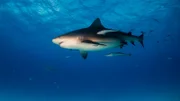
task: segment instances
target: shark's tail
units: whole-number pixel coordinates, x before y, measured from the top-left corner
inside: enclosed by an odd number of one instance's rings
[[[138,37],[138,41],[140,42],[143,47],[144,47],[144,41],[143,43],[144,37],[144,33],[145,32],[141,31],[142,34]]]

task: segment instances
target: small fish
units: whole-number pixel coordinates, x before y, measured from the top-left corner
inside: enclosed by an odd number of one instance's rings
[[[131,54],[128,54],[120,52],[112,52],[106,55],[104,55],[108,57],[119,56],[131,56]]]
[[[29,81],[32,81],[32,79],[33,78],[29,77]]]
[[[67,56],[64,58],[70,58],[72,56]]]
[[[168,57],[168,60],[172,60],[172,57]]]
[[[155,30],[150,30],[149,33],[151,33]]]
[[[153,20],[159,23],[160,23],[158,19],[154,18],[153,19]]]
[[[57,71],[57,68],[49,66],[44,69],[47,71],[52,72]]]

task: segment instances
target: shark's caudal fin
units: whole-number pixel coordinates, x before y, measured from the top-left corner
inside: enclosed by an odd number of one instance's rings
[[[142,30],[141,34],[142,33],[138,38],[140,39],[138,40],[144,48],[144,42],[143,44],[144,36],[144,32]]]

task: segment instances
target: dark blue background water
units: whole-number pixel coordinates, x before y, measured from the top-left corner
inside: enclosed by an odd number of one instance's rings
[[[24,0],[1,0],[0,3],[0,101],[83,101],[153,101],[178,101],[180,80],[179,78],[180,68],[179,40],[180,34],[180,0],[95,0]],[[99,52],[90,52],[87,60],[83,60],[80,55],[79,52],[63,49],[51,42],[52,38],[64,33],[81,28],[88,27],[96,17],[99,17],[105,27],[121,30],[127,32],[133,29],[133,35],[140,35],[142,31],[146,32],[144,39],[145,49],[138,43],[134,46],[130,44],[123,49],[115,49]],[[132,57],[118,57],[108,58],[103,55],[113,51],[119,51],[127,53],[132,53]]]

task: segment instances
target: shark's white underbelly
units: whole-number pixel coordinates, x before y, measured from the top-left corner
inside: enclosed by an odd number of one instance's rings
[[[103,41],[99,41],[97,42],[101,44],[86,43],[81,42],[77,41],[69,41],[60,45],[62,48],[71,49],[79,50],[88,51],[99,51],[108,49],[113,48],[120,46],[120,42],[116,40],[112,40],[108,41],[104,41],[102,42]]]

